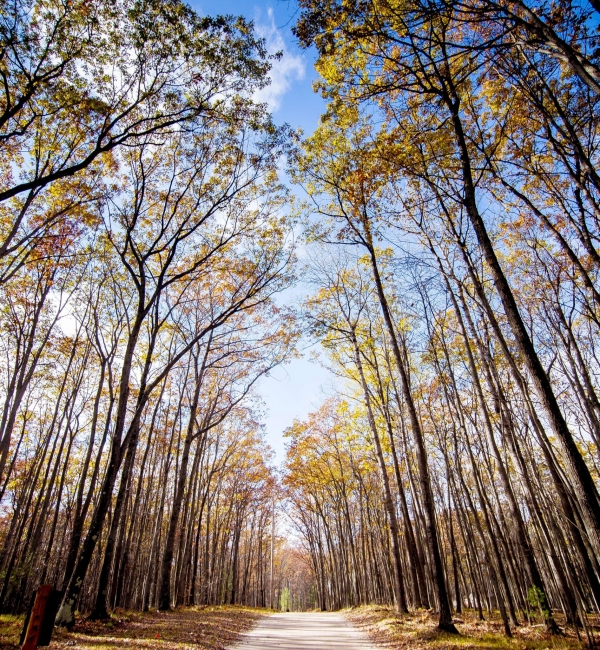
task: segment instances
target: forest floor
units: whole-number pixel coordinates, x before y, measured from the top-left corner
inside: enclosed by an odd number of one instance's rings
[[[588,647],[584,629],[580,630],[581,642],[577,639],[575,631],[571,626],[565,629],[557,615],[557,620],[563,632],[562,636],[552,636],[546,633],[542,626],[521,626],[513,630],[514,637],[510,639],[504,636],[500,618],[478,622],[476,612],[465,612],[455,618],[456,626],[461,636],[440,632],[436,629],[437,619],[435,615],[424,610],[406,615],[398,614],[391,609],[379,606],[365,606],[344,611],[347,619],[368,635],[373,642],[385,648],[395,649],[406,648],[412,650],[544,650],[548,649],[573,650]],[[600,647],[600,628],[594,628],[595,642],[594,647]]]
[[[223,606],[219,607],[194,607],[180,608],[171,612],[129,612],[117,610],[109,622],[93,622],[80,618],[71,631],[56,629],[49,649],[114,650],[129,648],[137,650],[151,649],[176,650],[222,650],[234,642],[267,612],[248,608]],[[0,617],[0,650],[15,650],[19,648],[18,642],[24,618],[4,615]]]

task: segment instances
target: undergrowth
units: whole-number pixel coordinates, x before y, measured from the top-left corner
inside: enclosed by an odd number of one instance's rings
[[[578,650],[589,647],[584,629],[579,630],[580,639],[577,638],[577,631],[571,626],[561,626],[562,635],[549,635],[542,626],[533,626],[523,625],[512,629],[513,637],[509,638],[504,635],[502,623],[498,615],[483,621],[478,620],[476,613],[471,611],[464,612],[455,618],[455,623],[460,635],[449,634],[438,630],[436,615],[429,611],[421,610],[407,614],[398,614],[394,610],[380,606],[365,606],[346,610],[345,614],[350,621],[369,635],[374,642],[386,648],[410,648],[410,650],[463,650],[468,649],[491,650]],[[597,645],[593,647],[600,647],[600,629],[596,627],[593,631]]]
[[[232,644],[264,614],[264,610],[230,606],[183,607],[171,612],[150,611],[146,613],[117,610],[109,621],[90,621],[79,616],[72,630],[56,629],[49,649],[116,650],[123,648],[177,650],[222,650]],[[1,615],[0,620],[0,650],[17,650],[24,617]]]

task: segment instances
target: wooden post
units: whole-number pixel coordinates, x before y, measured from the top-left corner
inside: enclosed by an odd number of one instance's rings
[[[38,589],[28,625],[24,643],[21,650],[37,650],[45,612],[49,597],[52,591],[52,585],[41,585]]]

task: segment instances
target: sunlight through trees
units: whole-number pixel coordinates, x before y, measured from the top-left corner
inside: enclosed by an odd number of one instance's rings
[[[567,1],[425,0],[300,0],[294,33],[303,47],[316,50],[317,84],[328,106],[312,135],[277,125],[260,97],[276,59],[244,18],[201,16],[177,0],[15,0],[0,12],[0,378],[0,607],[3,612],[23,613],[38,585],[51,584],[63,593],[57,623],[72,626],[76,610],[105,621],[115,608],[168,610],[179,605],[231,605],[328,610],[380,602],[399,611],[434,610],[439,630],[456,635],[460,611],[471,608],[479,618],[500,616],[506,637],[522,624],[540,624],[552,636],[568,627],[591,644],[600,608],[600,418],[598,338],[600,322],[599,5]],[[279,471],[265,437],[258,383],[275,368],[293,359],[308,341],[335,380],[327,399],[286,431],[287,455]],[[291,307],[282,292],[300,286],[303,304]]]

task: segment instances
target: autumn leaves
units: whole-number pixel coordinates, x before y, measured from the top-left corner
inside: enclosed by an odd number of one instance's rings
[[[600,504],[596,487],[600,418],[597,378],[599,228],[597,20],[593,6],[512,2],[347,2],[302,0],[296,34],[304,45],[318,48],[319,88],[329,103],[318,129],[300,144],[251,98],[267,80],[269,56],[243,19],[202,18],[178,2],[44,2],[15,2],[1,14],[0,165],[0,297],[3,397],[0,419],[1,605],[17,611],[40,580],[56,583],[66,592],[59,620],[70,625],[77,606],[102,619],[117,605],[143,609],[193,603],[268,603],[267,553],[274,479],[261,433],[254,389],[260,378],[292,355],[300,328],[295,314],[272,299],[295,280],[291,226],[302,221],[309,289],[301,314],[305,334],[319,341],[339,383],[331,400],[291,430],[285,480],[290,513],[304,539],[315,582],[302,599],[325,609],[370,602],[395,602],[399,610],[434,606],[443,630],[454,632],[453,613],[465,606],[499,611],[507,635],[516,624],[537,618],[557,633],[556,611],[567,624],[587,626],[586,614],[599,604]],[[284,155],[301,204],[291,217],[290,190],[277,175]]]
[[[273,303],[272,296],[290,284],[292,253],[284,206],[288,196],[275,171],[287,142],[285,131],[274,126],[265,107],[252,103],[252,93],[267,81],[268,56],[243,19],[201,17],[179,2],[15,2],[2,13],[2,267],[3,371],[5,389],[0,430],[0,478],[8,515],[2,536],[2,605],[17,610],[40,580],[53,582],[66,592],[57,622],[71,625],[78,605],[102,619],[117,603],[168,608],[178,602],[238,600],[250,587],[229,579],[232,564],[237,573],[246,525],[265,529],[265,516],[255,518],[272,480],[256,419],[254,386],[258,379],[289,356],[296,334],[287,311]],[[245,558],[260,563],[256,540],[250,539]],[[219,565],[220,549],[231,544],[236,552]],[[231,474],[231,464],[248,470],[242,480]],[[224,507],[216,493],[231,495]],[[221,523],[235,514],[237,525]]]
[[[319,218],[308,222],[309,238],[345,252],[319,252],[312,276],[318,293],[306,303],[306,317],[325,346],[332,368],[350,384],[325,410],[327,417],[319,428],[323,447],[303,470],[325,477],[334,458],[337,471],[310,490],[289,461],[297,516],[302,520],[325,602],[348,604],[393,596],[399,609],[429,601],[438,610],[440,629],[452,629],[451,600],[459,612],[466,593],[472,606],[488,598],[488,607],[499,609],[507,635],[519,608],[529,617],[533,606],[550,631],[558,632],[551,608],[562,607],[567,621],[581,622],[586,607],[597,607],[597,572],[584,569],[600,552],[600,516],[595,463],[598,442],[595,346],[598,220],[595,146],[598,108],[595,9],[570,3],[408,2],[341,3],[305,0],[296,32],[302,43],[318,47],[319,89],[330,103],[321,124],[295,162],[294,171]],[[362,469],[376,458],[380,477],[377,489]],[[369,518],[371,502],[384,510],[390,542],[380,520]],[[355,420],[328,423],[349,407]],[[384,563],[387,581],[374,590]],[[302,441],[305,424],[290,431]],[[332,436],[341,446],[330,451]],[[353,579],[340,577],[342,567]]]

